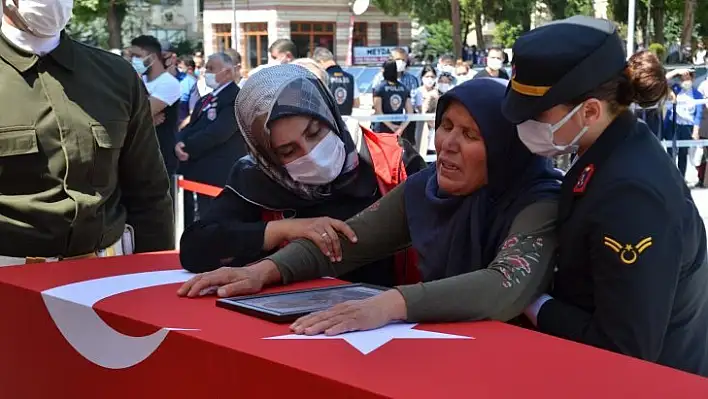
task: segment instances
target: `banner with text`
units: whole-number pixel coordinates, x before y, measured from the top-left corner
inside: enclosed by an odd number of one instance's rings
[[[353,48],[353,65],[360,65],[381,64],[389,58],[392,50],[400,47],[396,46],[382,46],[368,47],[362,46]],[[403,48],[409,53],[409,49],[405,46],[399,48]]]

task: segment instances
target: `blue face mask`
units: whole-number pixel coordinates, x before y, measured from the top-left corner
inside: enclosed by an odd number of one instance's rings
[[[200,69],[195,69],[194,71],[194,75],[197,77],[199,77],[201,73],[200,74]]]
[[[139,75],[143,75],[147,72],[148,68],[149,67],[146,67],[142,58],[138,57],[132,57],[132,65],[133,67]]]

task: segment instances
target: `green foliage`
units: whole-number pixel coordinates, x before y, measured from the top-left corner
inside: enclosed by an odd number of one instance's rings
[[[536,2],[527,0],[481,0],[483,5],[483,13],[488,19],[497,22],[507,21],[512,25],[520,25],[525,32],[531,29],[531,15],[535,13],[538,9]]]
[[[519,25],[512,25],[507,21],[502,21],[498,23],[497,22],[494,33],[495,39],[495,43],[504,48],[508,48],[512,47],[517,38],[523,33],[523,28]]]
[[[543,3],[546,4],[554,19],[562,19],[574,15],[593,15],[594,12],[592,0],[543,0]]]
[[[426,26],[428,36],[426,40],[427,44],[424,55],[426,56],[430,55],[437,56],[451,53],[453,49],[452,30],[453,28],[450,20],[442,20],[442,21]]]
[[[401,13],[407,13],[418,19],[421,24],[427,25],[451,18],[451,9],[449,0],[373,0],[372,4],[385,13],[391,15],[397,15]]]
[[[664,61],[666,57],[666,49],[662,44],[658,43],[651,43],[648,48],[648,50],[656,55],[659,60]]]
[[[87,23],[92,21],[97,18],[105,20],[107,16],[111,4],[115,4],[117,7],[117,11],[125,13],[127,11],[129,4],[129,0],[74,0],[73,19],[74,21],[80,23]]]

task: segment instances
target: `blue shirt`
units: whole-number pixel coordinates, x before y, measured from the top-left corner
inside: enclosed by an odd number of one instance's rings
[[[190,94],[197,82],[197,79],[193,76],[186,73],[184,77],[180,82],[180,94],[181,92],[180,101],[183,102],[188,102],[190,98]]]

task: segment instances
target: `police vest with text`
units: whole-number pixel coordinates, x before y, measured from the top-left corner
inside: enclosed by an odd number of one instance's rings
[[[329,87],[335,99],[341,114],[347,116],[351,115],[352,113],[354,101],[354,92],[355,94],[354,84],[355,84],[353,75],[346,72],[340,67],[335,65],[326,69],[330,79]]]

